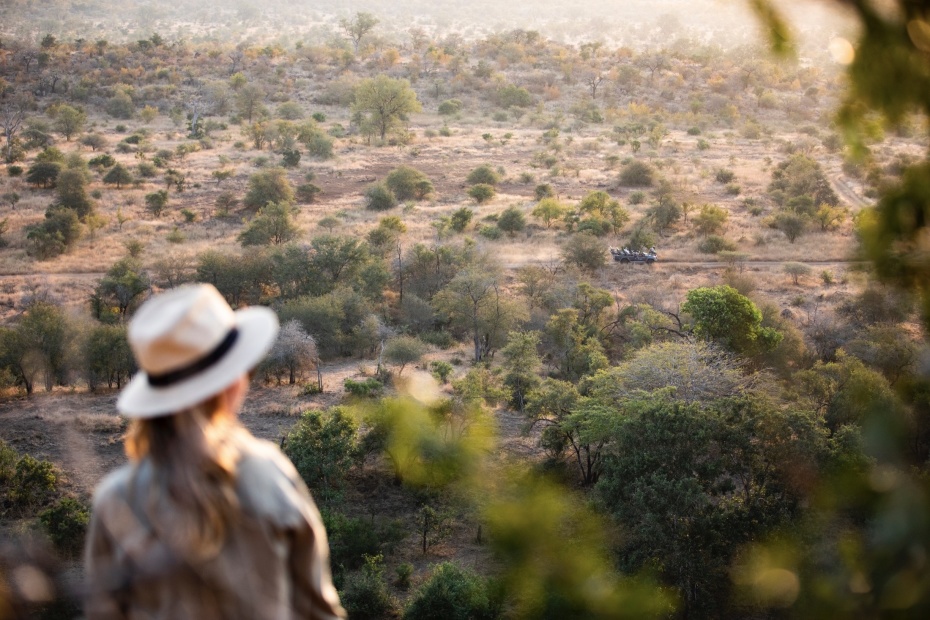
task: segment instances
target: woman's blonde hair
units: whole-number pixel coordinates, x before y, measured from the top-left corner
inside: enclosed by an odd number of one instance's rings
[[[173,415],[134,420],[127,433],[125,447],[128,458],[137,463],[146,458],[151,460],[152,478],[143,491],[145,516],[158,538],[187,561],[198,562],[213,558],[222,548],[229,528],[239,513],[239,504],[235,490],[236,468],[241,454],[233,438],[241,428],[228,408],[224,394],[219,394],[193,407]]]

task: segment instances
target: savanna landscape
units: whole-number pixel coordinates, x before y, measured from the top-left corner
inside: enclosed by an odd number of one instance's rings
[[[105,473],[125,462],[116,396],[135,371],[125,327],[145,298],[187,282],[211,282],[233,307],[270,305],[282,321],[281,337],[257,371],[241,420],[255,435],[281,445],[315,496],[329,533],[335,582],[351,618],[920,617],[930,605],[927,462],[930,451],[926,248],[930,9],[923,3],[748,3],[674,2],[591,3],[582,10],[545,2],[516,5],[227,3],[222,5],[6,1],[0,8],[0,453],[0,617],[80,618],[81,553],[92,491]],[[610,248],[656,253],[651,264],[616,262]]]

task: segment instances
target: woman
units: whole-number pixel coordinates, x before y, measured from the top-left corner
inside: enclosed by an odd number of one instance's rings
[[[276,336],[279,325],[273,312],[265,307],[247,308],[234,312],[213,286],[193,284],[151,298],[139,310],[128,328],[128,339],[141,370],[120,395],[116,408],[133,421],[125,439],[130,463],[107,476],[96,490],[86,553],[88,589],[87,618],[218,619],[345,618],[330,576],[327,539],[318,511],[293,466],[275,445],[256,439],[235,420],[248,390],[248,372],[265,356]]]

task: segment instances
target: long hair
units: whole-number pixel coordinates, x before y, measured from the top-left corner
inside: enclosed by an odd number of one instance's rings
[[[239,513],[239,504],[235,490],[236,468],[241,454],[234,439],[241,428],[227,407],[225,397],[220,394],[186,410],[168,416],[135,420],[128,430],[125,445],[127,456],[134,462],[150,459],[153,474],[151,482],[142,491],[144,514],[157,537],[184,560],[195,563],[211,559],[221,550],[230,527]]]

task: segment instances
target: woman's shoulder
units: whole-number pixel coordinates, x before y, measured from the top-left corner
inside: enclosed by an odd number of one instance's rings
[[[240,450],[240,458],[237,469],[237,492],[245,510],[264,518],[270,518],[284,526],[296,526],[307,518],[307,510],[314,506],[301,479],[293,465],[275,444],[249,436],[236,439]]]
[[[134,468],[134,464],[128,463],[108,473],[98,484],[93,495],[93,502],[95,507],[118,498],[122,499],[126,497]]]

